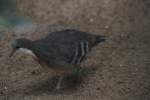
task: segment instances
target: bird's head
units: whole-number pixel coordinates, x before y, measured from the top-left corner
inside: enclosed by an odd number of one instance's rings
[[[28,39],[22,38],[18,38],[20,39],[14,39],[11,43],[12,50],[9,56],[9,57],[13,56],[14,53],[21,48],[29,49],[29,48],[32,43],[32,41]]]

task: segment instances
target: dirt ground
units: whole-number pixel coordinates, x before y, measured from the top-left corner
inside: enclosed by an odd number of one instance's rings
[[[20,31],[16,34],[14,30],[13,33],[11,30],[4,32],[3,37],[0,38],[0,100],[150,100],[150,32],[150,0],[21,0],[17,0],[18,8],[26,15],[30,16],[36,24],[33,24],[34,28],[30,28],[29,31],[24,32]],[[55,86],[56,77],[53,77],[50,72],[40,70],[39,73],[33,74],[34,70],[37,70],[41,68],[31,57],[20,53],[16,53],[13,58],[8,58],[8,54],[11,50],[10,45],[10,40],[16,35],[29,38],[33,40],[40,38],[44,36],[49,32],[59,30],[67,29],[69,28],[89,32],[93,34],[105,35],[107,37],[107,41],[104,42],[95,47],[87,56],[85,61],[80,65],[85,66],[95,66],[99,67],[97,71],[93,74],[86,77],[82,80],[71,78],[66,78],[62,84],[67,88],[58,92],[54,92],[52,88]],[[70,83],[77,83],[75,84],[68,84]],[[28,28],[24,29],[28,31]]]

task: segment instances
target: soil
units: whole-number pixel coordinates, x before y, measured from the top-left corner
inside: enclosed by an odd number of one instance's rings
[[[5,31],[3,35],[0,39],[0,100],[150,100],[150,31],[150,0],[21,0],[17,0],[18,7],[25,15],[30,16],[35,23],[36,23],[34,28],[30,28],[30,30],[25,32],[19,31],[16,32],[11,30]],[[8,57],[10,50],[11,52],[10,42],[14,37],[14,36],[30,38],[30,39],[35,40],[40,38],[44,36],[50,32],[64,29],[75,29],[88,32],[92,34],[97,34],[106,36],[106,41],[98,45],[87,55],[86,59],[82,62],[81,66],[92,67],[96,66],[98,68],[94,73],[82,78],[82,79],[75,77],[66,77],[63,83],[64,89],[57,91],[53,91],[56,84],[57,77],[53,76],[50,72],[41,69],[40,65],[32,59],[32,57],[26,55],[18,52],[11,58]],[[39,72],[35,73],[36,70],[39,70]],[[25,30],[29,30],[26,27]]]

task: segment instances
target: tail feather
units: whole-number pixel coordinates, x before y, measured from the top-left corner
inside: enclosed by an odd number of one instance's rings
[[[104,42],[106,40],[105,36],[101,36],[97,35],[95,36],[93,36],[91,40],[93,41],[91,41],[92,45],[93,46],[94,46],[101,42]]]
[[[96,43],[97,44],[101,42],[103,42],[107,39],[106,38],[105,36],[96,36],[95,44]]]

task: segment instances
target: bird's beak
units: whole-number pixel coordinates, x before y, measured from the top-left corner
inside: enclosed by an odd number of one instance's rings
[[[17,50],[18,49],[12,49],[11,54],[10,52],[9,57],[12,57],[13,55]]]

